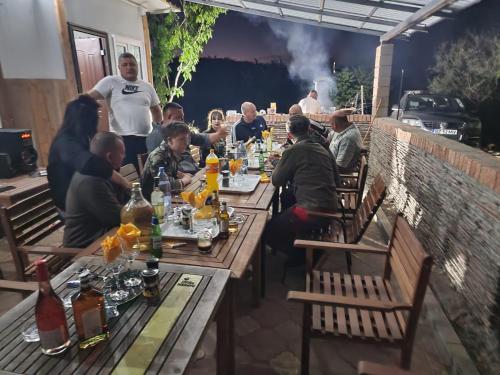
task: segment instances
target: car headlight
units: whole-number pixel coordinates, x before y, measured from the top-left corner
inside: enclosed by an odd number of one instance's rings
[[[419,119],[402,119],[402,122],[409,125],[419,127],[423,127],[423,124],[421,120]]]

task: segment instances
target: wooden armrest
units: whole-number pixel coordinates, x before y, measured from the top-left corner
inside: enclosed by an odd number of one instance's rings
[[[335,219],[343,222],[343,218],[344,220],[342,213],[327,212],[315,211],[309,211],[310,210],[307,211],[309,215],[317,217],[322,217],[326,218]]]
[[[358,189],[350,188],[346,188],[338,187],[340,188],[336,188],[336,192],[339,193],[359,193]]]
[[[388,247],[371,246],[360,244],[349,244],[332,242],[320,241],[298,239],[294,241],[294,247],[301,248],[311,248],[325,250],[336,250],[356,252],[360,253],[381,254],[388,255]]]
[[[22,246],[18,247],[18,250],[24,253],[29,254],[49,255],[64,256],[74,257],[75,256],[82,252],[83,249],[79,248],[68,248],[52,246],[40,246]]]
[[[18,281],[4,280],[0,280],[0,289],[3,290],[18,292],[33,292],[37,291],[39,287],[37,282],[26,282]]]
[[[397,367],[387,366],[376,363],[364,361],[360,361],[358,364],[358,374],[361,375],[410,375],[415,373],[409,371],[403,370]]]
[[[333,305],[351,308],[357,308],[365,310],[384,311],[388,312],[398,310],[411,310],[412,306],[404,303],[398,303],[373,299],[339,296],[327,294],[305,292],[293,291],[289,291],[287,297],[288,301],[305,303],[308,304]]]

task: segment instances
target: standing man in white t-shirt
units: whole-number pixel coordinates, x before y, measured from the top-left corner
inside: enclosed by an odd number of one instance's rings
[[[158,96],[152,85],[147,82],[138,79],[138,65],[135,57],[130,53],[126,52],[119,55],[118,64],[120,75],[112,76],[107,76],[100,80],[88,94],[96,100],[105,99],[109,110],[109,120],[110,130],[122,136],[126,150],[126,154],[123,164],[133,163],[137,168],[137,155],[147,152],[145,140],[152,129],[152,121],[159,124],[162,119],[162,113]]]
[[[320,113],[321,111],[321,106],[318,100],[317,101],[318,95],[317,91],[313,89],[309,92],[308,96],[300,100],[298,104],[301,108],[303,113],[314,114]]]

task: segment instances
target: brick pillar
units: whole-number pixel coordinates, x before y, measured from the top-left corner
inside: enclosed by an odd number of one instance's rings
[[[389,100],[393,52],[394,46],[391,44],[382,44],[376,48],[376,56],[374,70],[373,97],[372,100],[372,117],[386,117],[389,112]]]

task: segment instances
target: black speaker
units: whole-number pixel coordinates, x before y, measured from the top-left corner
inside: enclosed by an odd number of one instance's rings
[[[31,130],[27,129],[0,129],[0,154],[7,154],[1,157],[0,165],[1,163],[0,173],[3,177],[4,174],[9,176],[1,178],[11,177],[16,174],[31,172],[37,170],[37,160],[38,156],[33,144]]]

